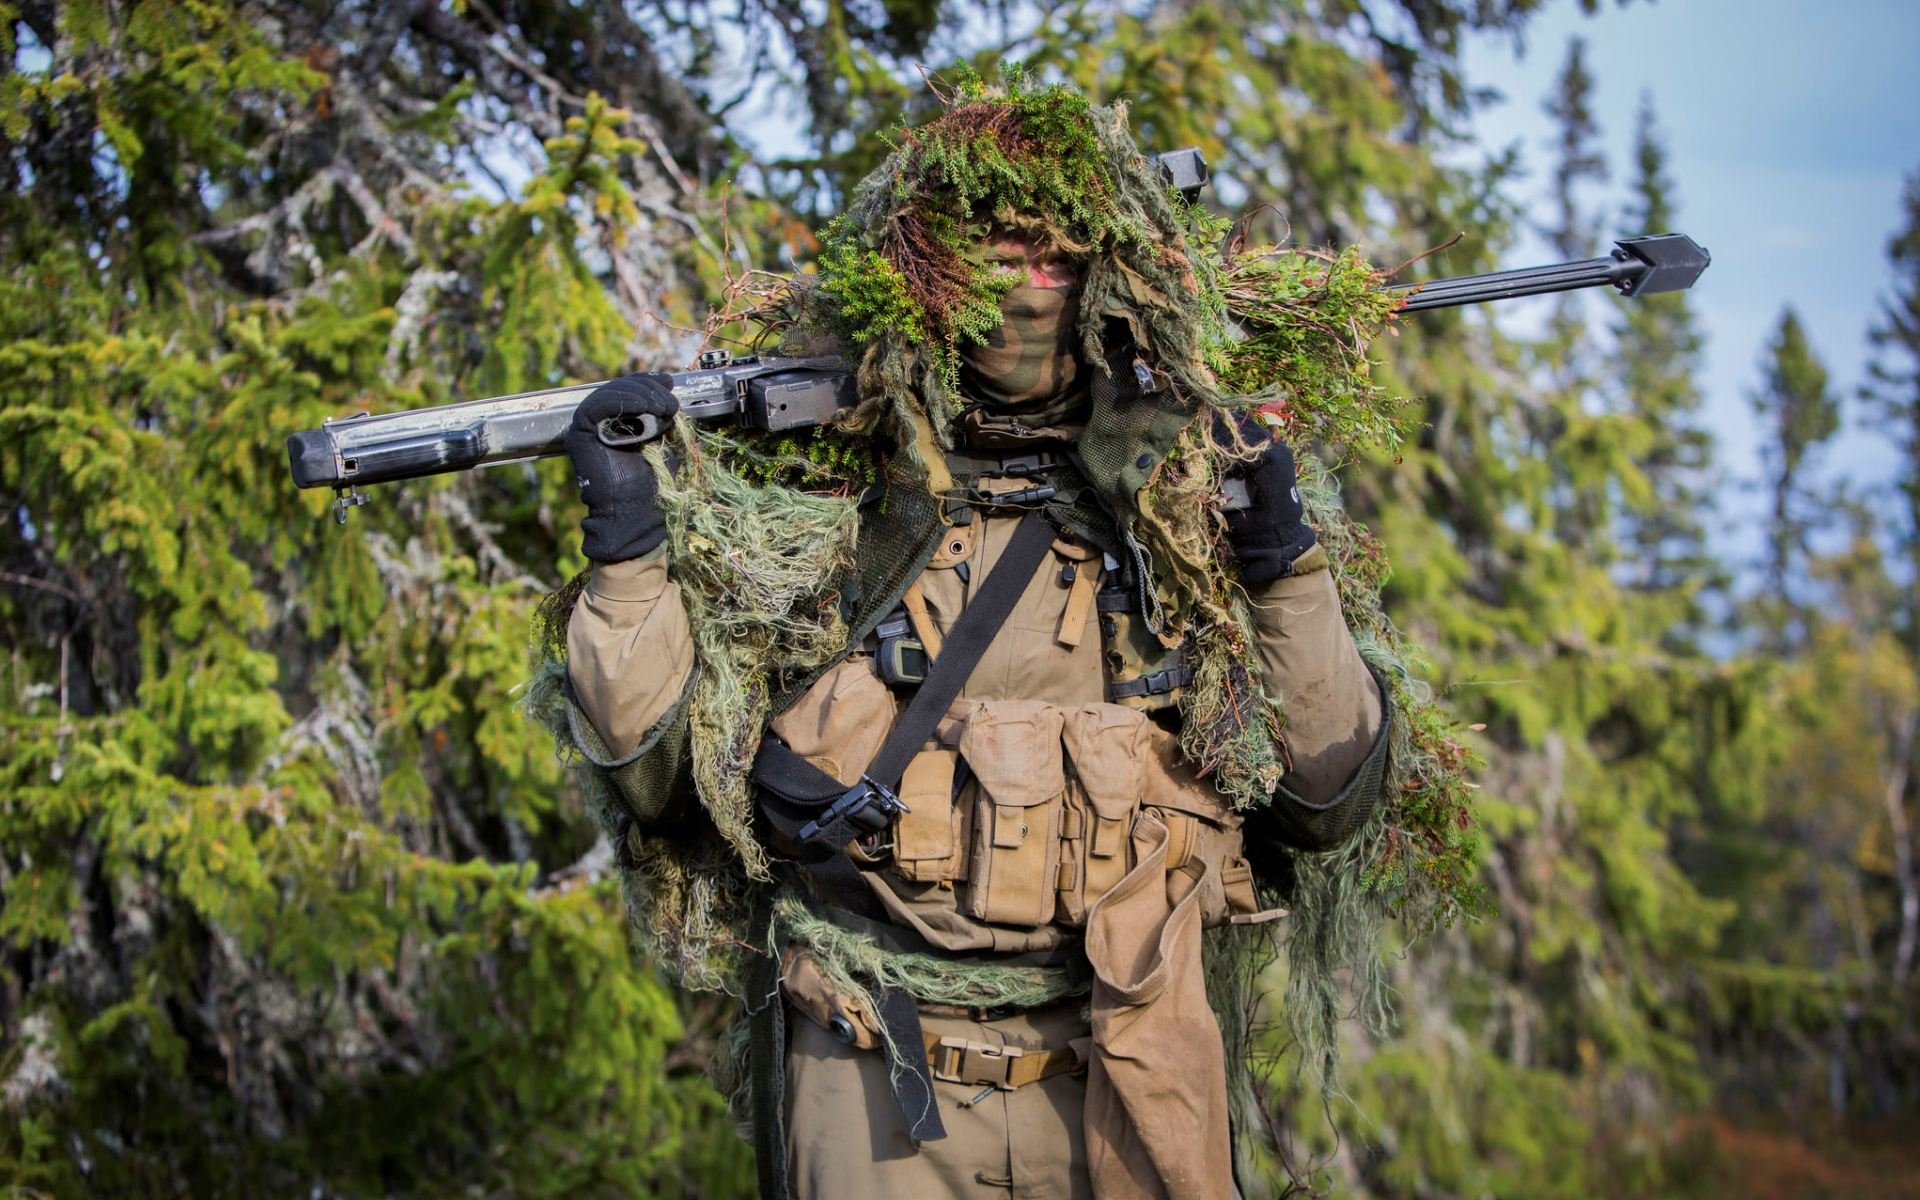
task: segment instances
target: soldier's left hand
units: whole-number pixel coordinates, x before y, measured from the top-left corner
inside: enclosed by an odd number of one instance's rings
[[[1291,575],[1295,560],[1315,544],[1316,534],[1305,518],[1305,508],[1298,492],[1296,462],[1288,444],[1262,427],[1248,421],[1241,426],[1248,441],[1271,436],[1272,443],[1258,458],[1234,473],[1246,482],[1250,502],[1245,508],[1226,512],[1227,539],[1240,565],[1242,579],[1255,585]]]

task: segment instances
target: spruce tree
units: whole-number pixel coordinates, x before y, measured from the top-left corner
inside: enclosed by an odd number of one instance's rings
[[[1890,239],[1887,252],[1895,283],[1869,335],[1877,354],[1869,369],[1868,397],[1901,457],[1896,487],[1904,506],[1891,526],[1898,556],[1904,560],[1906,601],[1895,614],[1909,662],[1920,672],[1920,174],[1919,170],[1907,177],[1902,195],[1904,225]],[[1898,896],[1900,919],[1889,971],[1897,987],[1911,979],[1920,949],[1920,868],[1915,868],[1916,846],[1912,814],[1920,804],[1920,734],[1911,708],[1896,719],[1884,797],[1889,826],[1891,868]]]
[[[6,1045],[0,1181],[35,1195],[740,1193],[750,1178],[717,1094],[689,1071],[713,1051],[711,1014],[678,1003],[632,955],[607,852],[546,739],[516,711],[534,602],[579,567],[576,490],[559,462],[387,490],[342,529],[288,481],[284,437],[323,419],[561,382],[684,357],[687,339],[645,312],[687,325],[722,266],[715,175],[731,154],[702,94],[662,58],[653,19],[544,3],[277,5],[79,0],[0,7],[0,635],[9,649],[0,703],[0,1042]]]
[[[1839,405],[1831,390],[1827,370],[1812,347],[1797,313],[1787,305],[1763,353],[1761,385],[1749,397],[1768,434],[1762,446],[1769,517],[1764,565],[1764,592],[1757,600],[1769,647],[1777,651],[1792,642],[1799,619],[1797,569],[1806,553],[1808,532],[1817,523],[1805,474],[1809,459],[1839,428]]]
[[[1702,395],[1696,378],[1703,348],[1688,292],[1622,299],[1613,331],[1622,402],[1648,440],[1634,449],[1636,471],[1623,477],[1627,557],[1624,575],[1643,591],[1680,593],[1689,607],[1675,618],[1679,626],[1698,622],[1696,598],[1702,590],[1725,583],[1706,543],[1703,515],[1710,505],[1708,467],[1712,441],[1698,421]],[[1644,94],[1637,115],[1633,152],[1632,195],[1623,219],[1623,232],[1656,234],[1674,231],[1677,225],[1667,148],[1658,127],[1651,94]]]

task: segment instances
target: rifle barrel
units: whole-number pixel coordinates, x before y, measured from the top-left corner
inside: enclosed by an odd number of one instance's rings
[[[1711,262],[1708,252],[1684,235],[1666,234],[1620,239],[1611,255],[1578,261],[1409,284],[1392,285],[1386,290],[1408,296],[1400,311],[1415,312],[1611,285],[1628,297],[1686,289]]]

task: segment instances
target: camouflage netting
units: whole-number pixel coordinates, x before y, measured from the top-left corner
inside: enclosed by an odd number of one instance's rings
[[[714,327],[740,320],[792,354],[839,350],[858,361],[861,403],[834,432],[802,439],[679,429],[677,461],[663,489],[675,570],[697,632],[697,669],[687,709],[699,803],[711,822],[702,851],[674,841],[640,853],[630,892],[647,943],[686,985],[738,988],[725,964],[768,932],[746,926],[747,896],[768,877],[764,853],[749,835],[746,771],[766,719],[896,598],[917,565],[914,548],[951,482],[941,455],[960,407],[957,350],[993,331],[1013,275],[986,260],[981,243],[1009,230],[1075,259],[1083,282],[1079,336],[1097,375],[1079,451],[1106,531],[1151,583],[1142,600],[1153,629],[1169,645],[1192,643],[1197,677],[1182,697],[1183,748],[1238,808],[1265,805],[1281,775],[1285,698],[1262,695],[1252,656],[1246,598],[1232,569],[1215,500],[1224,472],[1262,449],[1217,414],[1252,411],[1299,447],[1392,446],[1400,435],[1400,405],[1370,381],[1366,345],[1390,325],[1396,305],[1361,256],[1264,247],[1242,253],[1225,223],[1165,188],[1131,137],[1123,106],[1098,107],[1068,88],[1030,86],[1016,75],[1003,90],[965,78],[933,122],[899,131],[895,150],[827,229],[817,275],[750,292],[749,310],[716,314]],[[1342,978],[1350,968],[1364,1017],[1383,1022],[1386,996],[1376,947],[1389,915],[1443,920],[1471,901],[1467,763],[1445,717],[1417,685],[1378,599],[1387,568],[1378,544],[1341,511],[1326,469],[1303,452],[1303,487],[1363,653],[1388,682],[1398,713],[1388,799],[1367,829],[1342,850],[1297,857],[1266,889],[1290,905],[1286,1015],[1307,1062],[1330,1074]],[[962,992],[980,1003],[1058,994],[1062,980],[927,973],[850,938],[822,936],[789,904],[781,929],[814,948],[830,976],[862,986],[884,979],[935,1000]],[[1278,950],[1271,924],[1211,939],[1209,985],[1231,1048],[1250,1048],[1260,967]],[[570,595],[549,606],[546,645],[559,652]],[[855,496],[883,476],[886,498],[856,523]],[[915,526],[879,547],[868,528],[890,520]],[[846,453],[847,441],[887,448],[884,465]],[[839,594],[856,559],[863,585]],[[866,560],[880,551],[887,565],[870,578]],[[1244,1072],[1236,1084],[1236,1106],[1248,1104]]]

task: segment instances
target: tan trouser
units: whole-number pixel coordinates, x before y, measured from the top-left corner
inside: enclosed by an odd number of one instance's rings
[[[947,1138],[914,1145],[890,1091],[884,1055],[843,1045],[810,1020],[789,1009],[786,1108],[790,1186],[796,1200],[883,1197],[1043,1200],[1091,1200],[1083,1128],[1085,1078],[1079,1073],[1058,1075],[1009,1091],[993,1090],[966,1108],[983,1090],[981,1085],[934,1081]],[[1090,1031],[1076,1006],[1064,1005],[990,1022],[923,1014],[926,1032],[1034,1050],[1060,1049]]]

